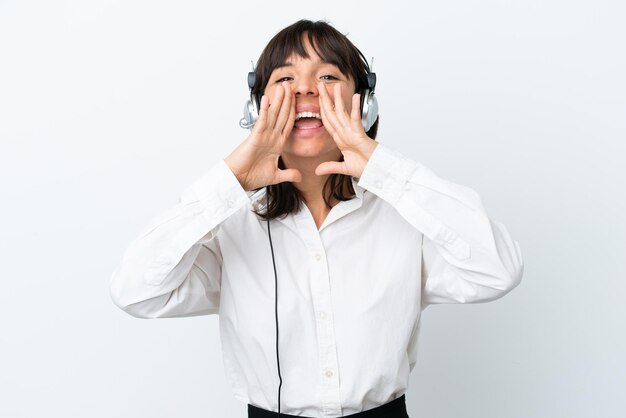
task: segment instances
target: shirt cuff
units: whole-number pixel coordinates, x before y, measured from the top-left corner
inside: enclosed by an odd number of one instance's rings
[[[251,195],[255,192],[246,192],[237,179],[224,160],[220,160],[208,171],[198,179],[181,194],[181,203],[205,202],[205,206],[212,206],[219,211],[228,211],[233,208],[239,208],[248,202]]]
[[[383,144],[379,143],[374,150],[370,157],[366,166],[359,179],[357,184],[366,189],[371,191],[394,206],[403,193],[403,187],[417,168],[418,164],[399,153],[391,149]]]

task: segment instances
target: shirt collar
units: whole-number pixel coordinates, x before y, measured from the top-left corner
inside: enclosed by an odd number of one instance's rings
[[[258,211],[264,208],[266,204],[266,188],[264,187],[256,191],[248,191],[248,196],[254,208]],[[361,201],[363,200],[363,196],[366,190],[366,189],[358,184],[359,178],[351,177],[351,182],[356,195],[355,198]]]
[[[361,186],[358,184],[359,178],[351,177],[351,181],[356,194],[356,197],[361,200],[363,199],[363,196],[366,189]]]

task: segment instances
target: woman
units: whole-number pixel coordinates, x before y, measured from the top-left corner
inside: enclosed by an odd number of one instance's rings
[[[274,410],[285,416],[324,417],[336,416],[407,417],[404,395],[415,362],[421,310],[434,303],[476,303],[498,299],[519,284],[524,270],[520,249],[502,224],[489,219],[475,191],[442,179],[422,165],[375,141],[377,126],[377,106],[372,94],[376,81],[361,53],[347,38],[327,23],[301,20],[280,31],[264,49],[250,83],[252,96],[243,125],[252,128],[249,137],[181,194],[180,203],[152,221],[126,251],[110,282],[113,302],[131,315],[147,318],[219,314],[224,366],[235,397],[248,404],[249,417],[275,416]]]

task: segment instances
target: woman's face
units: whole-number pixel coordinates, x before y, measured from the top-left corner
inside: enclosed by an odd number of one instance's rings
[[[338,160],[342,154],[331,136],[324,128],[321,118],[319,87],[321,81],[326,88],[334,104],[334,88],[336,84],[341,84],[341,93],[348,115],[351,109],[352,97],[355,91],[355,84],[351,77],[344,75],[335,65],[323,62],[307,41],[306,48],[310,58],[304,58],[294,55],[289,58],[284,66],[274,69],[270,77],[264,93],[270,99],[270,106],[276,88],[280,88],[283,83],[287,83],[295,97],[295,103],[297,119],[283,150],[283,157],[318,157],[322,156],[327,160]],[[316,117],[305,117],[298,119],[302,112],[312,112]]]

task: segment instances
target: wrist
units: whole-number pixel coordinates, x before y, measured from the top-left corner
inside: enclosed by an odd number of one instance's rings
[[[225,160],[224,161],[242,187],[245,191],[249,191],[246,187],[245,180],[244,182],[245,174],[242,174],[241,170],[237,168],[237,163],[236,165],[235,161],[234,157],[233,159],[232,154],[223,159]]]
[[[368,139],[362,143],[361,154],[362,152],[363,158],[368,162],[370,158],[377,146],[379,145],[378,142],[368,137]]]
[[[363,162],[359,173],[353,177],[360,178],[364,170],[368,163],[371,156],[374,152],[376,148],[379,144],[374,140],[369,138],[361,144],[359,148],[359,153]]]

